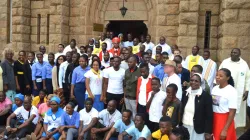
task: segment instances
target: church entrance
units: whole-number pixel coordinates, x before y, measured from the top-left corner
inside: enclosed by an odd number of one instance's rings
[[[142,35],[146,36],[148,32],[147,26],[142,22],[144,21],[110,21],[108,25],[107,26],[107,31],[111,31],[115,33],[114,34],[115,36],[119,36],[117,35],[121,33],[124,35],[124,40],[127,40],[127,35],[128,33],[132,33],[134,39],[135,38],[139,38],[139,40],[141,35]]]

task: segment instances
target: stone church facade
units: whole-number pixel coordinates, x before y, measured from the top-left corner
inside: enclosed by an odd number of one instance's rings
[[[47,52],[56,52],[58,43],[68,44],[72,38],[76,38],[78,46],[87,44],[89,38],[100,36],[100,32],[94,30],[94,24],[98,24],[104,26],[103,31],[105,31],[110,21],[142,21],[147,26],[148,32],[152,37],[153,42],[158,43],[159,36],[166,36],[168,44],[173,45],[177,44],[181,49],[184,56],[191,53],[191,49],[194,45],[198,45],[202,49],[206,48],[211,50],[212,54],[212,58],[219,62],[228,57],[232,48],[237,47],[242,48],[242,57],[250,63],[250,0],[125,0],[125,7],[128,9],[126,14],[123,18],[119,9],[122,7],[123,0],[0,0],[0,52],[6,47],[13,47],[16,52],[20,50],[37,51],[40,45],[45,45],[47,48]]]

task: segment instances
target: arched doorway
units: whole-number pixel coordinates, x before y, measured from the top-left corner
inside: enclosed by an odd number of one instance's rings
[[[136,38],[134,37],[139,38],[141,34],[142,35],[146,36],[148,32],[148,28],[147,27],[143,21],[109,21],[109,24],[107,26],[107,31],[111,31],[114,32],[115,37],[116,35],[117,37],[119,33],[122,33],[124,35],[124,39],[127,40],[127,35],[128,33],[132,33],[133,37]]]

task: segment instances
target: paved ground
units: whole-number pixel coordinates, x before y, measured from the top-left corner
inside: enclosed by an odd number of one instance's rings
[[[247,130],[246,128],[237,128],[236,131],[237,132],[237,137],[241,136]],[[4,126],[0,126],[0,133],[2,133],[4,131]],[[20,140],[26,140],[26,138],[24,138]],[[250,127],[248,126],[249,129]],[[250,124],[249,124],[250,125]]]

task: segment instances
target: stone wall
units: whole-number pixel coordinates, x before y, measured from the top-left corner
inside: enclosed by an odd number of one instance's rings
[[[3,50],[6,46],[7,48],[8,32],[8,21],[7,23],[8,16],[9,12],[8,14],[9,9],[8,9],[9,7],[8,0],[1,0],[0,3],[0,50]],[[0,52],[0,56],[3,56],[1,54]],[[1,58],[3,57],[0,57]]]

